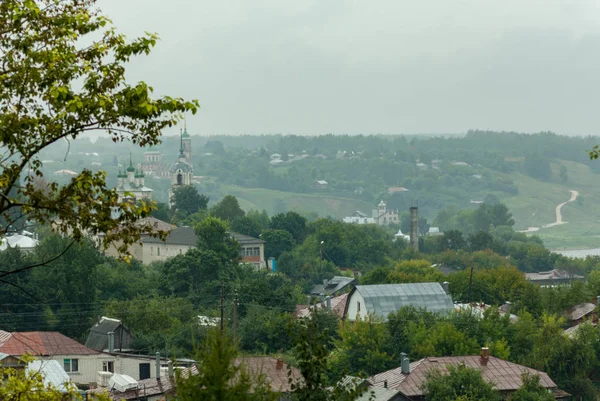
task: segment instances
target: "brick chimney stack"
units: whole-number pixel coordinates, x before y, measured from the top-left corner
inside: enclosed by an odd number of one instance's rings
[[[482,347],[481,352],[480,359],[481,365],[486,366],[489,359],[489,348],[487,347]]]

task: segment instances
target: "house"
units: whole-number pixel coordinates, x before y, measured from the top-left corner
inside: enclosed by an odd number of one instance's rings
[[[167,259],[181,254],[185,254],[188,250],[196,247],[197,243],[197,237],[193,228],[188,226],[178,227],[152,217],[148,217],[140,220],[137,224],[147,227],[153,231],[164,231],[168,232],[165,240],[147,234],[143,234],[140,239],[141,243],[134,243],[129,246],[129,251],[134,258],[145,264],[150,264],[154,262],[167,260]],[[266,267],[264,252],[264,247],[265,241],[238,233],[228,232],[228,234],[239,242],[241,246],[240,256],[244,262],[253,264],[258,267]],[[105,252],[108,256],[119,257],[118,249],[119,243],[116,243],[108,248]]]
[[[103,353],[87,347],[57,332],[8,332],[0,331],[0,352],[18,359],[24,355],[29,355],[41,360],[53,360],[61,364],[73,383],[80,385],[92,385],[99,382],[99,373],[106,372],[125,374],[139,380],[154,377],[153,373],[157,363],[167,365],[168,359],[164,358],[160,359],[154,356],[136,355],[120,353]]]
[[[372,217],[378,225],[399,224],[399,216],[397,210],[388,210],[385,202],[382,199],[379,204],[377,209],[372,209]]]
[[[588,320],[578,324],[574,326],[572,326],[564,330],[563,335],[564,335],[570,338],[575,338],[579,330],[583,327],[587,325],[589,325],[593,327],[597,327],[597,322],[593,322]]]
[[[4,237],[0,239],[0,251],[3,251],[9,248],[18,248],[24,252],[32,252],[39,243],[37,239],[31,236],[25,235],[25,231],[23,234],[13,233],[9,233]]]
[[[227,233],[241,245],[240,255],[244,263],[252,264],[258,269],[267,267],[265,260],[264,249],[265,241],[246,235],[234,232],[229,232]]]
[[[425,308],[429,311],[439,313],[447,313],[453,311],[454,307],[450,296],[439,283],[424,283],[385,284],[375,285],[357,285],[350,293],[348,302],[346,308],[345,315],[349,321],[353,321],[358,317],[364,320],[370,313],[385,320],[389,314],[398,310],[406,306],[411,306],[419,308]]]
[[[596,305],[593,303],[582,303],[569,308],[565,313],[567,321],[571,327],[576,326],[588,320],[589,320],[593,323],[598,323],[598,315],[596,309]]]
[[[299,318],[303,318],[310,317],[312,311],[326,308],[328,309],[342,319],[343,319],[346,306],[348,299],[349,294],[348,293],[337,296],[331,297],[328,301],[324,302],[320,302],[310,306],[306,305],[298,305],[301,307],[296,310],[294,317]]]
[[[584,277],[579,275],[556,269],[552,270],[534,273],[525,273],[525,278],[530,281],[541,286],[554,286],[558,285],[569,284],[573,281],[579,281],[584,279]]]
[[[438,236],[443,235],[443,232],[441,232],[439,227],[429,227],[428,231],[426,235],[431,236]]]
[[[470,312],[474,316],[479,318],[483,318],[486,310],[487,310],[493,307],[487,304],[481,303],[455,303],[454,308],[455,312]],[[515,315],[510,313],[510,302],[507,302],[501,306],[497,308],[498,312],[501,317],[508,315],[511,322],[516,322],[519,318]]]
[[[328,185],[328,182],[324,180],[316,180],[315,182],[315,186],[320,189],[327,189]]]
[[[388,187],[387,191],[389,195],[396,193],[408,192],[409,190],[403,187]]]
[[[312,295],[336,295],[342,292],[345,292],[353,286],[356,282],[355,278],[351,277],[339,276],[334,276],[331,280],[324,279],[322,284],[314,285],[310,293]]]
[[[86,341],[85,346],[100,352],[109,352],[116,350],[120,352],[132,350],[133,338],[131,331],[119,320],[106,317],[102,317],[90,330]],[[113,333],[114,344],[109,344],[109,333]]]
[[[488,348],[483,348],[481,355],[469,356],[439,357],[430,357],[411,363],[405,355],[401,356],[401,366],[397,368],[371,376],[368,380],[372,387],[385,388],[398,391],[399,397],[395,400],[407,400],[416,401],[425,399],[424,395],[423,386],[427,379],[428,373],[433,370],[438,370],[443,373],[448,373],[448,366],[456,366],[463,364],[467,367],[480,370],[484,379],[493,385],[496,390],[506,399],[523,385],[522,377],[524,373],[540,376],[540,384],[553,394],[556,399],[570,398],[569,394],[557,388],[557,386],[546,373],[521,365],[490,356]]]

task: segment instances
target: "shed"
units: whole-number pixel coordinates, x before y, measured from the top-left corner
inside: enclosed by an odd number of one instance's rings
[[[424,283],[385,284],[379,285],[359,285],[354,288],[350,294],[345,313],[349,321],[354,321],[358,315],[362,320],[371,313],[380,318],[386,319],[390,312],[395,312],[405,306],[411,306],[419,308],[425,308],[429,311],[439,313],[448,313],[454,310],[452,299],[445,291],[440,283],[434,282]]]

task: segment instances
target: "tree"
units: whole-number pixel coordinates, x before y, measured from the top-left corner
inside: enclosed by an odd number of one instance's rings
[[[261,234],[262,228],[259,223],[248,216],[242,216],[237,218],[231,222],[231,229],[235,232],[250,236],[257,237]]]
[[[170,221],[168,204],[160,202],[156,204],[156,208],[155,209],[151,211],[150,216],[151,216],[163,221]]]
[[[560,179],[563,184],[568,182],[568,176],[567,167],[561,164],[559,172]]]
[[[540,375],[532,375],[528,373],[524,373],[522,376],[523,385],[510,396],[510,401],[555,401],[555,396],[540,384]]]
[[[315,319],[304,319],[290,326],[289,334],[294,344],[293,353],[302,376],[302,381],[292,382],[292,400],[297,401],[351,401],[357,399],[365,392],[365,388],[355,381],[345,384],[337,382],[331,387],[327,381],[328,369],[328,358],[330,354],[327,344],[328,331],[322,331]],[[288,372],[288,380],[293,380],[291,368]]]
[[[292,211],[285,212],[274,215],[271,219],[270,228],[288,231],[293,237],[297,244],[302,243],[308,234],[306,223],[306,219],[297,213]]]
[[[333,373],[339,377],[344,373],[352,375],[363,375],[367,376],[390,369],[393,365],[394,360],[393,356],[393,352],[386,352],[386,347],[389,343],[388,333],[385,326],[382,322],[375,320],[374,316],[369,316],[366,320],[357,319],[353,322],[349,321],[345,321],[340,327],[339,334],[341,339],[334,341],[335,349],[329,359],[329,365]]]
[[[186,401],[268,401],[278,399],[278,394],[272,392],[264,374],[252,374],[241,364],[236,363],[237,349],[229,335],[214,329],[209,331],[208,335],[205,341],[197,351],[195,360],[199,361],[197,374],[182,374],[179,369],[176,374],[177,400]]]
[[[293,236],[288,231],[275,229],[265,229],[261,235],[261,239],[265,241],[265,257],[269,258],[272,257],[278,259],[280,255],[284,252],[292,250],[295,244]]]
[[[481,371],[467,367],[463,364],[455,366],[451,365],[447,366],[448,374],[443,373],[439,370],[432,370],[427,374],[427,378],[423,388],[426,401],[480,401],[484,400],[488,401],[500,400],[500,396],[489,382],[483,379]]]
[[[42,190],[34,185],[34,178],[43,176],[40,153],[51,144],[77,138],[87,132],[107,132],[114,142],[130,141],[142,147],[159,143],[161,131],[176,124],[187,111],[196,112],[199,103],[170,97],[152,98],[152,88],[143,82],[131,85],[125,81],[125,65],[135,56],[149,53],[159,38],[154,34],[128,41],[95,6],[96,0],[45,0],[35,1],[7,0],[0,3],[0,51],[3,61],[0,72],[0,146],[3,150],[0,160],[0,213],[11,225],[16,218],[10,212],[18,209],[28,220],[43,223],[52,221],[58,231],[69,234],[77,241],[87,234],[105,233],[103,243],[104,247],[117,240],[121,241],[120,251],[125,252],[128,245],[139,240],[140,234],[151,229],[134,224],[137,219],[148,215],[151,206],[147,203],[137,204],[119,203],[115,190],[107,187],[105,171],[95,173],[85,169],[63,186],[52,183]],[[6,226],[0,229],[0,237],[6,233]],[[119,218],[113,218],[115,210],[119,212]]]
[[[211,216],[227,221],[231,222],[240,217],[244,216],[245,212],[240,208],[237,198],[231,195],[226,195],[223,199],[211,208]]]
[[[240,245],[235,239],[231,237],[227,231],[227,223],[218,218],[208,217],[196,225],[194,229],[198,239],[197,247],[202,250],[212,251],[225,260],[235,260],[239,259],[239,255]]]
[[[466,242],[461,231],[455,230],[450,230],[445,232],[444,231],[444,235],[440,237],[440,244],[442,249],[448,249],[452,250],[457,251],[466,247]]]
[[[205,195],[199,193],[195,186],[187,185],[176,188],[173,194],[173,200],[174,208],[185,216],[191,215],[199,210],[206,210],[210,198]]]

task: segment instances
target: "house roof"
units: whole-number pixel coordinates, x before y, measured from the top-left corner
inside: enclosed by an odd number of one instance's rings
[[[108,332],[114,332],[121,325],[125,330],[129,331],[129,329],[123,325],[120,320],[103,317],[91,328],[86,341],[85,346],[98,351],[102,351],[108,348]],[[114,335],[114,345],[115,349],[129,348],[130,344],[120,344],[121,339],[119,335]]]
[[[568,320],[578,320],[586,316],[594,311],[596,307],[596,305],[592,303],[583,303],[577,305],[570,308],[566,311],[566,316]]]
[[[229,235],[235,239],[236,239],[236,241],[242,245],[259,244],[264,244],[265,242],[263,240],[246,235],[235,232],[228,232]]]
[[[29,237],[25,235],[18,234],[14,234],[0,239],[0,251],[9,248],[7,247],[13,248],[18,247],[22,249],[29,249],[33,248],[38,245],[39,241],[35,239]]]
[[[563,335],[564,335],[570,338],[574,338],[579,330],[585,325],[592,325],[590,326],[595,327],[598,325],[588,320],[571,327],[568,328],[564,330]]]
[[[197,238],[193,228],[185,226],[187,227],[177,227],[171,230],[167,236],[164,242],[159,238],[148,236],[142,236],[142,243],[160,243],[191,246],[196,246],[197,242]]]
[[[432,312],[449,312],[454,309],[451,297],[447,294],[439,283],[435,282],[428,283],[414,283],[392,284],[370,285],[357,285],[350,295],[351,297],[356,290],[362,297],[367,311],[383,318],[387,318],[388,314],[396,311],[405,306],[409,305],[420,308],[425,308]]]
[[[525,279],[532,281],[538,281],[555,280],[560,281],[574,279],[582,279],[585,277],[575,274],[571,274],[568,272],[556,269],[552,269],[554,270],[539,272],[529,273],[525,273]]]
[[[348,299],[348,293],[338,296],[330,298],[331,306],[331,311],[343,319],[345,307]],[[297,311],[295,315],[297,318],[301,318],[310,316],[311,312],[314,308],[318,309],[322,309],[326,307],[325,303],[320,302],[311,306],[310,309],[305,305],[304,305]]]
[[[236,365],[243,364],[250,375],[255,376],[260,374],[264,375],[267,382],[273,391],[285,393],[291,392],[291,385],[295,382],[301,379],[301,372],[296,368],[287,366],[282,361],[278,368],[278,360],[274,358],[266,356],[262,356],[258,357],[244,357],[236,358],[235,363]],[[288,369],[291,369],[292,375],[292,383],[289,382],[288,375]]]
[[[72,382],[69,376],[59,362],[55,360],[34,360],[27,365],[27,371],[31,373],[39,373],[42,377],[44,385],[47,386],[51,385],[55,389],[63,393],[67,392],[67,388],[66,384]],[[69,385],[74,386],[72,383]]]
[[[0,333],[0,338],[5,340],[0,345],[0,352],[15,356],[20,356],[26,354],[34,356],[71,355],[94,355],[100,353],[83,345],[69,338],[58,332],[38,332],[16,332],[10,333],[4,332]]]
[[[330,280],[328,280],[326,285],[324,284],[315,285],[311,290],[311,294],[315,295],[319,295],[323,293],[327,295],[334,294],[355,282],[355,279],[351,277],[339,276],[335,276]]]
[[[480,370],[484,379],[492,384],[499,391],[516,391],[522,384],[522,374],[527,372],[540,376],[540,383],[544,388],[553,389],[557,386],[546,373],[530,368],[490,356],[487,363],[483,363],[481,356],[461,356],[457,357],[429,357],[411,364],[410,374],[403,375],[398,368],[371,377],[369,380],[374,386],[383,387],[383,381],[388,379],[388,388],[397,390],[407,397],[417,397],[423,395],[422,387],[427,379],[427,374],[432,370],[437,369],[446,374],[448,365],[456,366],[463,363],[468,367]]]

